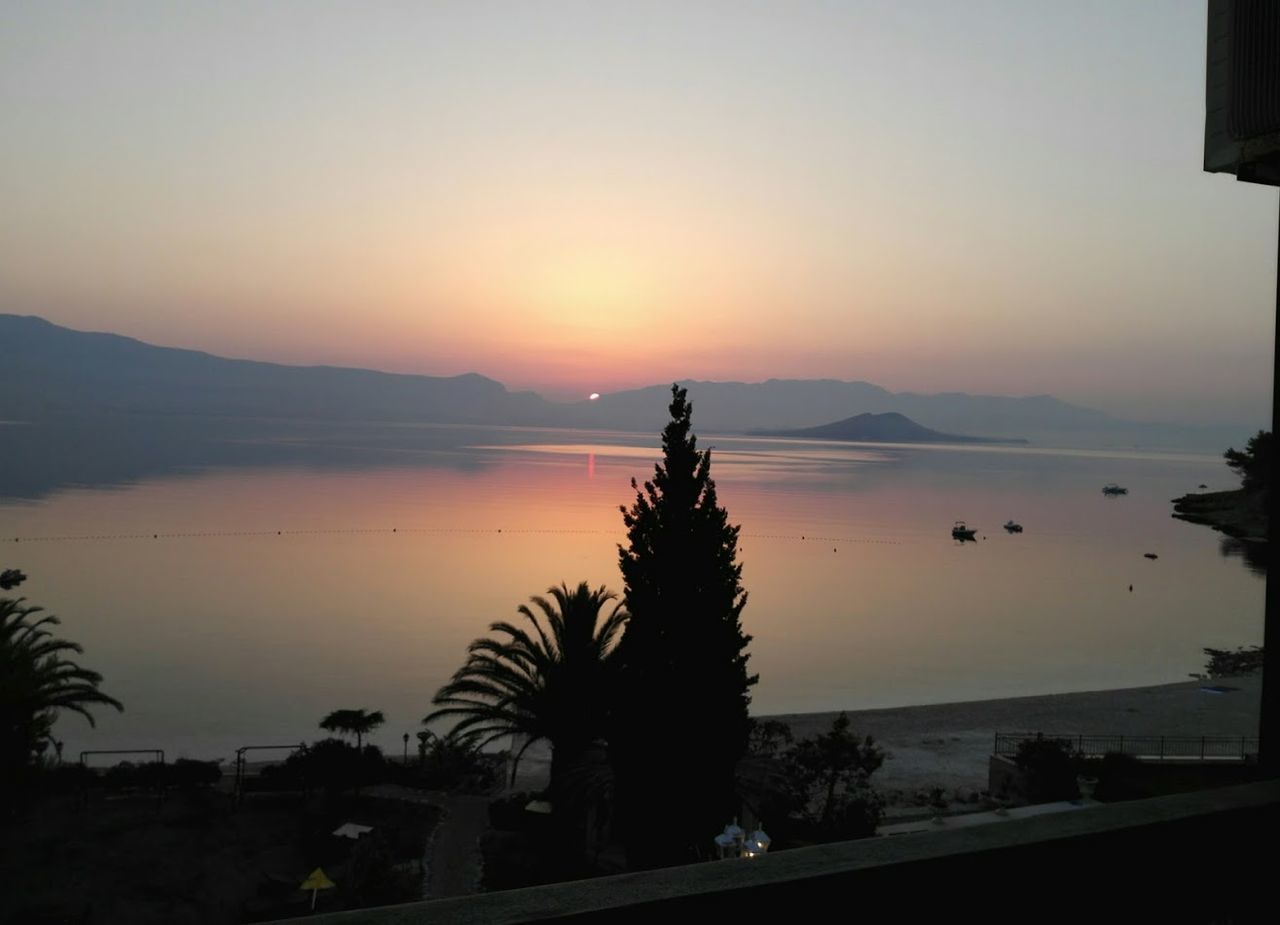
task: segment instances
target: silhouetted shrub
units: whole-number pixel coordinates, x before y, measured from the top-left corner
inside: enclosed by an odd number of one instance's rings
[[[165,786],[168,768],[160,762],[135,763],[125,761],[109,768],[101,776],[103,786],[109,790],[157,789]]]
[[[524,831],[528,826],[528,814],[524,809],[530,801],[544,798],[544,795],[528,792],[518,792],[489,802],[488,812],[490,825],[493,829],[508,831]]]
[[[431,789],[481,793],[490,791],[501,778],[505,755],[486,754],[476,747],[474,738],[460,737],[444,737],[433,740],[420,756],[420,764],[413,774],[416,785]]]
[[[1147,769],[1139,759],[1121,753],[1111,752],[1099,759],[1088,762],[1087,772],[1098,780],[1094,793],[1094,798],[1105,802],[1145,798],[1156,793],[1148,778]]]
[[[74,793],[86,788],[93,787],[99,783],[99,777],[90,769],[77,763],[58,765],[44,769],[40,776],[40,787],[42,792],[49,794],[61,794]]]
[[[1080,795],[1076,782],[1076,778],[1080,763],[1074,753],[1070,741],[1063,739],[1047,739],[1039,735],[1034,739],[1020,741],[1014,761],[1025,774],[1028,799],[1033,803],[1078,799]]]
[[[168,767],[166,778],[169,785],[186,790],[216,786],[222,778],[222,769],[217,761],[203,761],[181,758]]]
[[[305,749],[294,752],[283,764],[265,767],[260,775],[261,789],[289,789],[320,788],[330,793],[337,793],[388,779],[388,766],[380,749],[368,744],[361,750],[342,740],[331,738],[313,743]]]

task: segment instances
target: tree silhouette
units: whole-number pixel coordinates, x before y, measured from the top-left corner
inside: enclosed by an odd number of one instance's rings
[[[357,736],[357,750],[362,749],[363,736],[372,732],[386,721],[382,711],[367,711],[363,709],[343,709],[334,711],[323,718],[319,724],[323,730]]]
[[[748,636],[742,632],[740,616],[746,602],[737,555],[738,526],[730,525],[710,476],[711,452],[698,450],[686,390],[673,384],[669,421],[662,435],[663,456],[652,479],[639,488],[631,509],[622,508],[629,542],[618,550],[630,620],[618,650],[620,669],[617,705],[609,736],[618,828],[633,866],[646,867],[686,862],[694,857],[737,812],[734,776],[750,732],[748,687],[757,680],[746,673]]]
[[[1267,488],[1270,471],[1270,461],[1273,450],[1273,434],[1268,431],[1260,431],[1249,439],[1243,451],[1228,448],[1223,454],[1228,466],[1242,477],[1242,486],[1247,492]]]
[[[80,666],[66,655],[84,651],[78,644],[54,637],[50,629],[61,622],[53,615],[40,616],[43,608],[24,605],[25,599],[0,599],[0,776],[7,776],[27,766],[44,748],[53,743],[51,732],[59,710],[77,712],[95,726],[91,706],[107,706],[123,711],[121,703],[99,690],[101,674]]]
[[[850,721],[846,713],[842,712],[835,719],[830,730],[796,743],[787,756],[792,784],[799,797],[798,808],[829,837],[855,838],[873,834],[880,817],[880,803],[868,783],[869,776],[884,764],[884,752],[870,736],[861,739],[850,731]]]
[[[603,607],[618,596],[603,587],[593,590],[583,581],[571,592],[565,584],[547,589],[551,600],[537,595],[530,598],[537,612],[522,604],[516,609],[532,626],[532,633],[507,622],[494,622],[488,629],[497,636],[480,638],[470,644],[468,660],[433,698],[439,708],[423,719],[424,724],[446,717],[460,718],[451,735],[475,736],[477,748],[509,735],[526,739],[516,756],[511,779],[525,750],[536,741],[547,740],[552,748],[551,781],[553,794],[565,796],[565,772],[579,764],[588,750],[603,737],[611,675],[615,667],[614,642],[628,615],[617,605],[601,620]]]

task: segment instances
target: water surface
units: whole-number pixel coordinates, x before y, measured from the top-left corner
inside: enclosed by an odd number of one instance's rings
[[[27,448],[0,465],[0,557],[32,576],[19,591],[64,618],[64,635],[85,645],[83,663],[105,674],[105,689],[126,703],[126,714],[101,713],[96,731],[73,716],[58,725],[70,756],[84,748],[163,747],[171,756],[228,757],[237,746],[314,738],[319,717],[340,706],[382,709],[390,720],[378,741],[397,753],[475,636],[552,583],[586,581],[620,590],[616,545],[624,539],[619,505],[631,503],[630,478],[650,475],[658,446],[654,435],[360,425],[319,432],[263,425],[233,440],[206,430],[161,440],[103,431],[97,450],[53,461],[50,447],[75,447],[72,438],[30,431]],[[753,707],[759,713],[868,708],[1179,681],[1202,666],[1201,648],[1261,643],[1263,582],[1237,559],[1222,556],[1217,533],[1170,518],[1170,499],[1207,482],[1212,489],[1232,487],[1220,457],[1026,448],[858,445],[716,437],[712,471],[732,521],[740,524],[752,671],[760,674]],[[978,529],[977,542],[957,544],[949,531],[958,518]],[[1130,487],[1128,496],[1107,499],[1099,489],[1113,480]],[[1000,529],[1012,517],[1026,526],[1019,536]]]

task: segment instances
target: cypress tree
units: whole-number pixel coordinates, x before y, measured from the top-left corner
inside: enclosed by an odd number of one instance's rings
[[[737,812],[734,771],[747,746],[749,688],[757,679],[747,674],[749,636],[742,632],[740,616],[747,599],[737,558],[738,526],[729,523],[710,475],[711,453],[697,448],[686,390],[673,384],[669,421],[662,435],[663,457],[642,489],[632,480],[637,495],[631,508],[621,507],[629,543],[618,548],[630,621],[618,648],[619,682],[609,746],[615,784],[615,824],[633,867],[653,867],[688,862],[711,847],[713,838]]]

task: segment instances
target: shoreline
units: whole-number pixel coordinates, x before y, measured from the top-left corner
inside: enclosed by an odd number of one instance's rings
[[[1087,734],[1251,737],[1257,735],[1262,679],[1260,674],[1139,687],[864,710],[846,710],[854,735],[873,737],[887,752],[885,763],[872,777],[872,786],[891,797],[895,791],[908,795],[938,787],[945,790],[979,792],[986,789],[988,764],[996,733]],[[796,740],[826,732],[841,710],[814,713],[762,715],[755,718],[786,722]],[[1220,694],[1203,689],[1215,686],[1227,689]]]
[[[1264,492],[1246,492],[1243,488],[1230,491],[1191,493],[1172,499],[1174,510],[1173,517],[1194,524],[1208,526],[1214,530],[1241,541],[1266,547],[1267,539],[1267,518],[1264,502]]]
[[[829,731],[833,720],[845,711],[851,722],[850,732],[860,737],[870,736],[887,751],[885,763],[871,778],[871,785],[884,796],[891,816],[913,805],[916,795],[938,788],[952,794],[978,794],[987,789],[988,765],[996,733],[1077,734],[1257,737],[1262,675],[1257,673],[1238,677],[1186,681],[1147,686],[860,710],[754,715],[754,719],[786,722],[795,741]],[[546,786],[550,751],[542,744],[530,748],[522,758],[513,790],[537,790]],[[1206,692],[1203,688],[1216,686],[1228,689],[1221,693]]]
[[[1262,674],[1255,674],[1202,681],[1192,680],[1145,686],[882,708],[757,715],[753,719],[785,722],[796,741],[826,732],[842,711],[849,716],[852,734],[872,737],[886,752],[886,760],[870,781],[884,798],[890,817],[916,806],[918,795],[939,788],[962,799],[985,792],[995,733],[1041,733],[1052,735],[1258,736]],[[540,790],[547,786],[551,755],[546,743],[537,743],[524,753],[514,785],[503,792]],[[399,749],[383,750],[390,760],[399,760]],[[276,763],[271,759],[250,762],[251,768]],[[1222,693],[1206,691],[1206,687],[1221,687]]]

